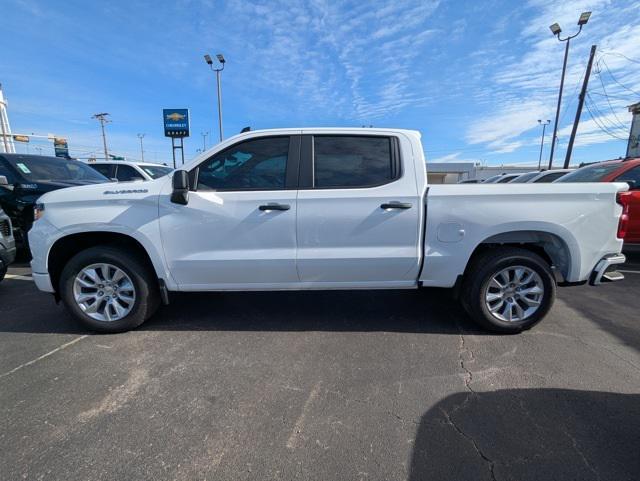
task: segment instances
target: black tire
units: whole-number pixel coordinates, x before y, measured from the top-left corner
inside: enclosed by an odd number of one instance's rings
[[[104,245],[90,248],[80,252],[70,259],[62,271],[59,283],[59,294],[65,305],[77,319],[92,330],[107,333],[114,333],[127,331],[137,327],[154,314],[160,303],[158,281],[154,271],[135,255],[115,246]],[[126,273],[133,283],[136,294],[134,304],[129,313],[121,319],[114,321],[102,321],[89,317],[75,302],[73,290],[74,281],[78,273],[84,268],[94,263],[108,263],[117,267]]]
[[[518,333],[531,328],[545,317],[554,303],[556,294],[556,282],[548,262],[538,255],[526,249],[510,247],[499,247],[488,250],[474,258],[468,267],[463,282],[461,292],[461,298],[464,308],[472,319],[482,327],[491,331],[501,333]],[[544,290],[537,310],[522,320],[509,321],[501,319],[492,313],[485,301],[485,297],[493,276],[503,270],[513,266],[523,266],[537,273],[541,280]]]
[[[0,282],[2,282],[8,270],[8,268],[4,263],[0,262]]]

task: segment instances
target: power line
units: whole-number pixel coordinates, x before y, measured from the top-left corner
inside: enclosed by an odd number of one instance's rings
[[[614,121],[608,118],[608,115],[603,112],[602,111],[588,93],[586,94],[591,102],[591,106],[594,108],[595,112],[598,116],[601,123],[606,126],[610,129],[620,129],[626,131],[628,127],[621,122],[617,126]]]
[[[614,117],[618,123],[622,126],[626,128],[626,127],[622,121],[618,118],[612,105],[609,97],[606,91],[605,85],[601,74],[601,73],[599,66],[596,70],[599,79],[606,99],[612,113],[613,113]],[[591,99],[592,101],[593,103],[593,99]]]
[[[640,96],[640,93],[626,86],[617,80],[613,75],[605,60],[601,57],[600,60],[605,67],[607,71],[611,77],[615,82],[626,90],[630,91],[636,95]]]
[[[604,56],[605,55],[615,55],[624,58],[630,62],[640,64],[640,60],[636,60],[629,57],[619,52],[613,51],[601,50]]]
[[[601,124],[598,119],[593,113],[589,105],[589,101],[585,101],[585,105],[589,114],[591,118],[599,129],[608,135],[616,139],[620,140],[624,140],[626,141],[627,139],[620,137],[614,133],[610,131],[607,127]]]
[[[578,80],[575,86],[574,90],[572,94],[569,98],[569,102],[566,106],[560,118],[559,123],[563,123],[562,122],[576,97],[576,93],[578,89],[578,88],[582,82],[585,74],[586,74],[586,66],[585,64],[584,70],[582,74]]]

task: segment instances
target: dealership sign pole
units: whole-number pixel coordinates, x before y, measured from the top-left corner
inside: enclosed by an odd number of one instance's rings
[[[184,166],[184,150],[183,139],[189,136],[189,109],[163,109],[164,136],[172,138],[172,153],[174,170],[176,167],[176,162],[175,153],[176,149],[180,149],[182,163]],[[180,144],[176,146],[175,139],[180,139]]]

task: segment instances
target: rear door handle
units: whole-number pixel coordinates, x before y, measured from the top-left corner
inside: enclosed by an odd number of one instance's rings
[[[290,205],[286,204],[270,203],[271,204],[261,205],[259,206],[259,210],[264,211],[270,211],[274,210],[281,211],[285,211],[290,209]]]
[[[392,201],[393,202],[385,203],[381,204],[380,207],[381,208],[385,210],[390,209],[408,209],[412,207],[412,203],[407,203]]]

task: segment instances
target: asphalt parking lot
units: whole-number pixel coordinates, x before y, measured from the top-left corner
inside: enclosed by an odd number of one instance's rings
[[[478,331],[443,290],[407,291],[194,294],[178,296],[137,331],[115,335],[95,335],[85,331],[51,297],[35,290],[28,267],[14,267],[0,287],[0,478],[4,480],[32,479],[59,480],[253,480],[278,479],[353,480],[526,479],[638,480],[640,471],[640,255],[634,253],[625,267],[626,281],[611,285],[561,289],[554,309],[542,324],[519,336],[497,336]]]

